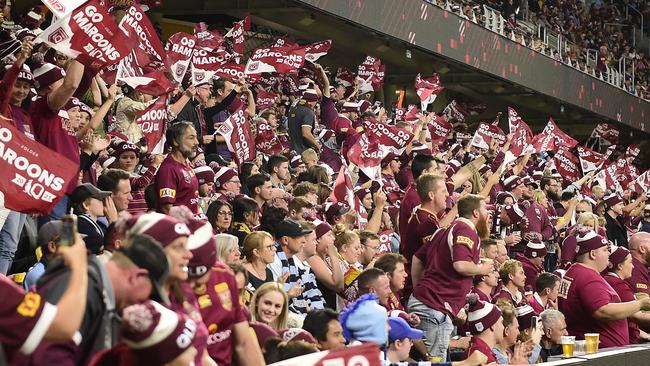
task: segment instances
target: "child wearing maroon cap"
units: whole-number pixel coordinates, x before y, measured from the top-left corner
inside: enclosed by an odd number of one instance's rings
[[[580,234],[577,238],[577,251],[576,262],[568,269],[561,282],[558,308],[566,317],[568,333],[582,339],[585,333],[600,333],[600,347],[604,348],[618,346],[624,346],[629,344],[628,318],[633,316],[640,311],[650,310],[650,298],[623,302],[616,292],[600,274],[607,268],[609,261],[608,240],[592,231]]]

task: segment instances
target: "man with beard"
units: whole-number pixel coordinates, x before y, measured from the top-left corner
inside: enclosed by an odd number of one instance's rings
[[[192,123],[183,121],[170,125],[166,133],[166,138],[167,142],[171,147],[171,151],[161,165],[156,175],[155,184],[158,195],[159,211],[166,214],[172,206],[186,205],[194,214],[199,213],[198,202],[198,189],[199,187],[198,180],[188,160],[192,156],[193,152],[198,144],[197,135]]]
[[[650,296],[650,275],[647,267],[650,266],[650,233],[641,232],[633,235],[632,236],[629,243],[629,247],[632,257],[633,269],[631,277],[627,279],[633,290],[637,299]]]
[[[470,292],[474,276],[487,275],[493,271],[493,265],[479,265],[480,237],[488,237],[487,212],[485,199],[481,196],[469,194],[458,201],[458,218],[446,230],[438,230],[429,242],[419,248],[413,257],[411,273],[414,287],[413,293],[408,302],[409,313],[415,313],[421,320],[419,327],[425,332],[429,355],[446,359],[448,346],[453,328],[452,319],[456,317],[465,303],[465,295]]]

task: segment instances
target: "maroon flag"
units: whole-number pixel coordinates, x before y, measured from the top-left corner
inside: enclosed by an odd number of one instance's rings
[[[277,39],[276,40],[276,41],[272,47],[274,48],[277,47],[299,47],[299,44],[293,41],[286,38],[281,37]]]
[[[595,180],[598,181],[600,186],[614,192],[622,193],[623,190],[617,178],[618,172],[617,163],[611,163],[609,164],[605,164],[602,169],[599,170],[595,177]]]
[[[337,70],[336,81],[345,87],[350,87],[355,85],[356,75],[351,71],[345,68],[338,68]]]
[[[332,188],[332,192],[329,198],[334,202],[342,202],[346,203],[353,209],[358,209],[360,206],[360,201],[354,194],[352,182],[348,167],[343,163],[340,168],[338,173],[337,178]]]
[[[249,16],[247,16],[240,21],[233,23],[233,26],[229,32],[224,36],[231,39],[234,52],[240,55],[244,53],[245,43],[245,32],[250,30],[250,20]]]
[[[154,97],[169,93],[174,90],[175,84],[167,78],[165,73],[162,71],[153,71],[140,77],[129,77],[119,79],[141,93],[148,94]]]
[[[446,120],[444,116],[440,115],[435,115],[435,116],[428,126],[431,137],[432,143],[434,145],[439,145],[445,143],[449,134],[453,130],[453,126]]]
[[[512,140],[510,148],[510,152],[516,157],[520,156],[529,152],[533,152],[526,148],[531,144],[533,136],[531,129],[527,124],[518,114],[514,108],[508,107],[508,111],[509,131],[512,136]]]
[[[464,122],[466,118],[470,113],[465,110],[456,100],[453,100],[444,108],[443,113],[447,118],[448,121],[455,120],[459,122]]]
[[[225,40],[223,36],[221,36],[217,30],[209,30],[207,24],[203,22],[198,22],[200,23],[195,24],[194,31],[194,35],[196,38],[196,48],[203,50],[207,52],[211,52],[219,48],[224,41]]]
[[[236,163],[239,164],[253,160],[255,157],[255,145],[247,115],[244,110],[243,104],[225,121],[218,125],[216,132],[224,137],[227,145],[229,149],[233,154]]]
[[[599,123],[592,132],[590,138],[600,138],[601,144],[606,145],[613,145],[618,144],[619,132],[616,126],[612,124],[606,123]]]
[[[257,131],[255,139],[255,146],[256,150],[268,155],[272,155],[282,153],[283,147],[276,134],[272,127],[265,121],[257,124]],[[258,119],[261,121],[264,119]]]
[[[357,137],[354,142],[347,151],[347,157],[350,162],[358,166],[361,171],[372,180],[381,181],[381,170],[380,166],[382,158],[383,158],[378,141],[374,134],[369,134],[365,131]]]
[[[291,47],[272,47],[258,48],[253,52],[246,65],[245,73],[249,75],[259,74],[267,72],[275,72],[281,74],[286,74],[292,72],[296,72],[304,66],[305,58],[305,48],[300,46],[295,46]]]
[[[258,90],[257,93],[256,103],[256,107],[260,110],[263,110],[273,106],[278,97],[278,94],[276,93],[271,92],[267,92],[263,90]]]
[[[158,65],[163,65],[167,59],[161,42],[151,22],[139,5],[135,4],[128,8],[120,22],[119,26],[123,31],[131,36],[136,36],[138,40],[136,48],[134,50],[137,57],[137,64],[144,66],[154,63]]]
[[[415,81],[414,86],[419,97],[421,102],[428,101],[427,104],[431,103],[435,98],[430,97],[435,96],[444,89],[440,81],[439,74],[435,73],[435,74],[427,78],[422,79],[420,74],[417,74]]]
[[[380,353],[377,344],[367,343],[358,346],[348,347],[339,349],[332,351],[326,351],[304,355],[275,363],[271,366],[293,366],[297,365],[306,366],[381,366]]]
[[[186,33],[180,32],[174,34],[169,38],[165,48],[169,62],[170,70],[176,81],[180,83],[188,70],[189,64],[192,58],[194,49],[197,41],[196,37]]]
[[[332,44],[332,40],[325,40],[310,44],[310,45],[306,46],[305,53],[305,59],[311,62],[315,62],[319,59],[327,54],[330,49]]]
[[[583,174],[599,169],[604,161],[604,155],[582,146],[577,146],[577,149]]]
[[[374,135],[381,149],[384,150],[388,149],[399,155],[403,152],[409,143],[413,140],[414,136],[413,134],[407,131],[381,122],[371,116],[367,116],[363,121],[363,125],[365,133]]]
[[[559,128],[555,123],[552,118],[550,118],[544,130],[533,139],[533,144],[536,150],[536,152],[549,151],[557,152],[561,146],[569,150],[570,149],[577,145],[577,141],[559,129]]]
[[[140,127],[147,143],[147,149],[150,154],[160,154],[164,153],[165,137],[165,133],[167,121],[167,95],[163,94],[152,104],[136,116],[136,122]]]
[[[198,85],[202,83],[208,82],[214,77],[227,78],[233,80],[237,80],[245,76],[244,71],[244,65],[233,63],[225,63],[225,61],[230,59],[229,54],[217,52],[215,52],[206,57],[198,56],[193,56],[192,61],[192,81],[193,85]],[[202,50],[195,50],[195,54],[205,52]]]
[[[392,251],[392,244],[391,240],[394,236],[395,233],[394,230],[384,230],[378,234],[379,238],[379,244],[378,255],[381,255],[387,253],[391,253]]]
[[[578,158],[567,149],[561,148],[558,152],[554,157],[555,166],[559,174],[563,177],[564,181],[570,183],[575,182],[580,179],[580,170]]]
[[[507,138],[505,134],[501,129],[501,128],[493,124],[489,124],[485,122],[481,122],[478,127],[473,137],[471,142],[472,146],[474,146],[485,149],[488,149],[492,141],[495,140],[498,142],[499,146],[503,146],[506,142]]]
[[[3,172],[3,179],[0,179],[0,198],[4,198],[4,206],[9,209],[20,212],[34,214],[48,214],[65,193],[69,184],[76,179],[79,171],[79,166],[62,155],[27,137],[12,125],[4,120],[0,120],[0,168]]]
[[[639,146],[635,144],[632,144],[627,147],[624,158],[630,163],[634,162],[638,156],[640,152],[640,150]]]
[[[372,56],[367,56],[363,63],[358,68],[358,77],[362,79],[362,83],[360,89],[363,92],[376,91],[380,89],[385,77],[385,65],[382,64],[380,59]]]
[[[102,77],[106,83],[111,85],[125,78],[143,76],[144,73],[137,60],[137,54],[135,49],[121,59],[118,64],[108,66],[103,70]]]
[[[646,170],[643,174],[640,175],[630,184],[629,189],[639,194],[645,193],[650,195],[650,170]]]
[[[261,74],[257,82],[257,85],[267,92],[270,92],[278,90],[278,87],[280,83],[280,78],[277,76],[273,74]]]
[[[58,51],[76,60],[90,68],[97,71],[117,63],[131,51],[135,45],[134,40],[120,29],[115,20],[105,7],[96,0],[91,0],[55,22],[37,37],[37,41],[42,41]]]

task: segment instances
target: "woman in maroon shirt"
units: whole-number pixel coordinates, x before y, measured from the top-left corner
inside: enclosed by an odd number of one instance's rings
[[[20,51],[13,65],[7,69],[0,83],[0,113],[4,120],[14,124],[19,131],[25,134],[29,138],[34,139],[30,116],[22,106],[29,96],[31,88],[34,86],[34,78],[28,67],[24,66],[24,62],[28,59],[32,51],[32,42],[24,42]]]

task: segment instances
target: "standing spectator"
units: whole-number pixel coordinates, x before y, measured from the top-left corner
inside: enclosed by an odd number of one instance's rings
[[[290,177],[289,166],[289,159],[282,155],[271,155],[267,163],[267,170],[270,175],[271,181],[271,186],[274,188],[279,188],[285,190],[284,182]]]
[[[629,247],[633,260],[633,267],[632,276],[627,280],[634,292],[637,299],[641,299],[650,295],[650,274],[648,270],[650,266],[650,233],[636,233],[631,238]]]
[[[624,201],[615,193],[613,193],[603,198],[607,208],[607,210],[605,214],[607,237],[614,245],[628,247],[628,239],[627,230],[623,216]]]
[[[118,214],[127,210],[131,201],[134,198],[131,192],[130,175],[126,172],[120,169],[110,169],[105,171],[98,177],[97,186],[100,190],[112,192],[111,197],[114,207]],[[107,202],[107,206],[111,205]]]
[[[166,138],[167,142],[171,147],[171,151],[160,167],[156,175],[156,191],[158,192],[159,212],[168,213],[171,207],[181,205],[188,207],[193,214],[198,214],[198,181],[188,161],[192,154],[198,144],[196,132],[190,122],[179,122],[169,126],[166,132]]]
[[[585,333],[596,332],[600,334],[600,346],[603,348],[629,345],[629,336],[627,318],[632,316],[641,310],[650,310],[650,298],[645,298],[641,300],[622,302],[618,295],[600,274],[607,268],[609,260],[608,240],[591,231],[577,236],[578,249],[576,258],[577,262],[570,267],[563,278],[560,290],[558,309],[566,316],[568,334],[583,338]]]
[[[343,330],[339,321],[339,314],[328,308],[310,311],[305,318],[303,324],[303,329],[310,333],[315,338],[318,343],[318,348],[323,351],[340,349],[345,347],[345,339],[343,336]]]
[[[457,316],[465,302],[465,295],[470,292],[473,276],[490,274],[493,270],[493,265],[479,265],[479,238],[487,233],[487,213],[485,200],[481,196],[469,195],[460,199],[458,203],[458,212],[460,216],[447,229],[438,231],[428,243],[420,248],[413,257],[412,278],[415,289],[408,302],[408,311],[417,314],[421,320],[419,328],[423,330],[428,343],[429,354],[435,357],[446,358],[450,338],[453,330],[452,319]]]
[[[128,142],[137,143],[144,136],[140,125],[136,123],[136,116],[156,101],[149,95],[141,93],[130,86],[124,85],[122,90],[123,96],[117,101],[115,109],[116,127],[116,131],[117,131],[123,134],[128,138]]]
[[[174,122],[183,121],[188,121],[192,123],[199,138],[199,145],[202,146],[210,144],[214,139],[214,135],[208,134],[207,131],[206,121],[203,110],[208,104],[211,97],[211,86],[209,82],[205,82],[189,88],[184,93],[185,96],[191,98],[184,106],[178,114]]]
[[[291,149],[300,154],[308,148],[312,148],[317,151],[320,151],[320,145],[314,136],[314,132],[316,121],[314,112],[314,108],[320,98],[316,89],[307,89],[302,93],[301,100],[289,110],[288,129],[291,142]]]

